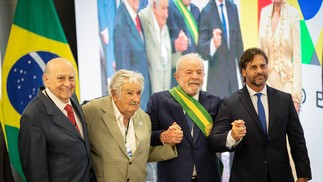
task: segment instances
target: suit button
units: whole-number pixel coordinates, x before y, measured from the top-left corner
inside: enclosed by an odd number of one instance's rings
[[[130,181],[129,177],[127,180],[128,181]]]
[[[133,164],[131,163],[133,162],[129,162],[129,165]]]
[[[264,164],[267,165],[267,161],[265,159]]]

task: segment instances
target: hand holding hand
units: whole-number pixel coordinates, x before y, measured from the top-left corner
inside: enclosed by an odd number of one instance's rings
[[[175,121],[167,130],[161,133],[160,138],[161,142],[166,143],[172,146],[181,142],[183,138],[183,132],[180,127]]]
[[[245,123],[244,121],[239,119],[240,120],[236,120],[231,123],[232,127],[231,134],[233,138],[237,141],[238,141],[243,137],[246,135],[246,130]]]
[[[221,47],[222,40],[221,36],[222,32],[221,30],[217,28],[218,29],[214,29],[213,32],[213,42],[215,47],[218,48],[220,45]]]
[[[183,31],[182,29],[179,34],[177,39],[176,39],[174,43],[175,45],[175,50],[179,52],[183,52],[187,50],[188,46],[188,39],[186,35]]]

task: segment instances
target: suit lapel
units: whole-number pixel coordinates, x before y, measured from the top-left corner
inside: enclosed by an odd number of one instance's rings
[[[212,1],[212,7],[213,11],[211,11],[212,13],[212,17],[214,17],[214,23],[215,21],[214,25],[216,25],[212,28],[217,28],[221,29],[222,32],[223,30],[223,29],[221,21],[217,7],[216,3],[214,2],[216,1]],[[219,24],[217,23],[218,21],[219,23]]]
[[[87,128],[84,116],[80,106],[77,101],[76,98],[72,97],[70,99],[74,110],[76,113],[79,119],[82,126],[83,131],[83,135],[84,137],[85,138],[81,137],[80,133],[76,130],[75,130],[77,135],[83,139],[84,140],[87,136]]]
[[[239,90],[240,95],[240,99],[242,104],[245,108],[251,117],[253,118],[253,122],[257,125],[259,130],[264,134],[260,121],[260,120],[256,111],[252,103],[249,92],[248,91],[246,86],[244,86],[243,89]]]
[[[183,109],[179,103],[171,96],[171,100],[170,98],[168,101],[169,108],[173,108],[171,110],[172,114],[174,117],[175,121],[182,129],[184,133],[184,135],[191,144],[193,141],[192,137],[191,132],[187,123],[187,121],[185,117]]]
[[[122,150],[126,156],[128,156],[127,153],[125,145],[123,136],[118,125],[116,121],[115,115],[112,108],[113,108],[112,103],[112,99],[109,95],[106,100],[102,105],[101,108],[104,112],[103,116],[102,114],[102,119],[108,129],[119,146]]]
[[[149,31],[151,38],[150,36],[151,40],[154,42],[154,46],[157,48],[160,47],[159,44],[158,39],[153,37],[156,36],[155,27],[153,17],[154,16],[151,10],[149,8],[149,12],[145,15],[149,15],[148,16],[147,22],[149,27]],[[158,51],[159,55],[161,54],[160,51],[160,50]]]
[[[120,9],[122,6],[122,9],[125,15],[126,22],[128,29],[129,30],[132,35],[133,33],[133,38],[134,36],[136,40],[137,38],[137,41],[142,48],[143,46],[143,41],[140,35],[140,34],[136,28],[136,26],[129,13],[127,10],[127,9],[124,3],[123,2],[121,6],[120,4]],[[141,26],[142,28],[142,25]]]
[[[146,134],[147,134],[147,128],[143,126],[144,122],[143,124],[143,119],[140,113],[138,111],[133,119],[133,121],[135,136],[137,141],[142,141],[146,140],[144,139]],[[133,158],[135,158],[138,152],[138,148],[139,149],[143,148],[139,145],[145,142],[135,142],[138,144],[137,149],[134,154]]]
[[[52,116],[53,117],[52,122],[62,128],[77,136],[82,140],[84,140],[83,139],[80,134],[73,125],[70,121],[64,114],[55,104],[55,103],[42,93],[42,87],[39,91],[37,96],[38,96],[45,106],[47,111],[47,114]],[[72,102],[73,106],[75,105],[74,99]],[[75,110],[77,110],[76,107]]]

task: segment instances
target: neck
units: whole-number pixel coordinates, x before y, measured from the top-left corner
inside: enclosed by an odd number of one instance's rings
[[[275,2],[273,5],[273,11],[280,11],[282,4],[282,2]]]
[[[129,117],[124,116],[123,118],[123,122],[124,126],[128,128],[128,126],[130,119]]]

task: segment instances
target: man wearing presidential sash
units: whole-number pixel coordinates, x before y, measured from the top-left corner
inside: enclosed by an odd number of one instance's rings
[[[178,154],[178,158],[165,161],[158,163],[158,182],[178,182],[199,181],[206,182],[211,181],[220,182],[220,172],[219,161],[215,153],[210,152],[207,142],[207,139],[220,106],[220,98],[203,91],[201,91],[205,75],[203,61],[198,54],[190,53],[179,58],[174,76],[179,85],[167,91],[159,92],[152,95],[149,100],[147,107],[147,112],[150,116],[152,124],[152,138],[151,142],[153,146],[176,142],[176,137],[170,138],[166,136],[166,130],[175,122],[180,126],[184,134],[182,141],[176,145]]]

